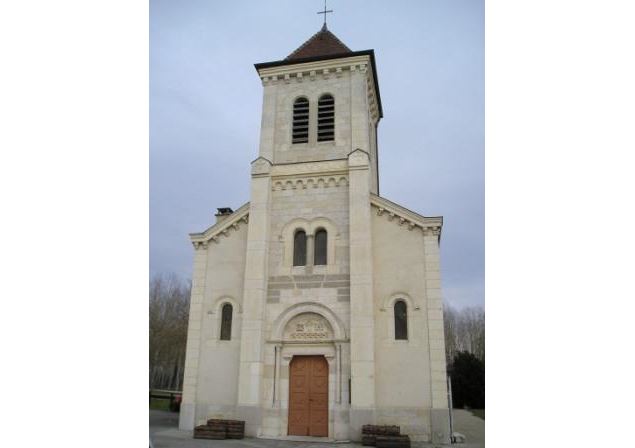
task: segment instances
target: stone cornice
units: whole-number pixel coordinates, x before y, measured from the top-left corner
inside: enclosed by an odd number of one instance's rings
[[[215,224],[203,232],[199,233],[190,233],[189,235],[192,243],[195,249],[207,249],[209,242],[212,241],[217,243],[221,235],[228,236],[229,232],[232,230],[236,231],[243,223],[248,224],[249,206],[249,201],[222,221]]]
[[[372,120],[375,126],[381,117],[380,105],[378,102],[378,98],[376,94],[374,86],[377,84],[374,78],[376,76],[372,70],[369,70],[366,78],[367,86],[367,96],[369,109]]]
[[[259,68],[258,73],[263,81],[270,82],[284,81],[286,75],[296,78],[298,73],[302,74],[302,81],[306,77],[327,75],[332,75],[337,76],[337,69],[340,68],[340,73],[344,70],[349,70],[353,67],[357,67],[365,71],[370,63],[370,56],[366,55],[361,55],[344,58],[330,59],[300,63],[294,63],[290,62],[287,64],[273,67]],[[301,81],[294,78],[294,81]]]
[[[292,82],[309,82],[318,79],[327,79],[333,76],[337,78],[341,77],[344,72],[361,73],[366,79],[369,109],[374,125],[382,117],[381,100],[379,96],[377,79],[373,69],[373,61],[370,55],[364,55],[299,63],[282,65],[258,69],[258,73],[264,86],[282,83],[288,84]]]
[[[370,195],[371,201],[371,205],[376,208],[377,216],[386,216],[388,220],[393,221],[402,226],[406,226],[407,230],[413,230],[416,228],[420,230],[426,235],[431,235],[440,237],[443,221],[443,217],[425,217],[408,209],[372,193]]]
[[[272,178],[276,179],[285,177],[285,176],[308,175],[326,175],[331,174],[344,173],[348,170],[347,163],[347,159],[335,159],[333,160],[329,160],[305,162],[300,162],[284,164],[276,164],[272,166],[271,173]]]

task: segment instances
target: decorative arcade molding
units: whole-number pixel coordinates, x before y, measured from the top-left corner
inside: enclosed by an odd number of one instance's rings
[[[346,176],[331,176],[325,175],[327,176],[302,177],[304,178],[285,179],[275,180],[272,183],[272,190],[277,191],[295,189],[322,188],[348,186],[348,180]]]

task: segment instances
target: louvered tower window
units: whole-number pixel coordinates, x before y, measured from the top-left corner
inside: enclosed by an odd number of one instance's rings
[[[326,94],[321,96],[318,102],[318,122],[317,141],[330,141],[334,140],[334,128],[335,108],[334,99],[330,94]]]
[[[292,142],[293,144],[300,143],[308,143],[309,127],[309,101],[305,98],[299,98],[294,102],[293,109],[293,121]]]
[[[233,308],[231,304],[227,303],[222,306],[221,325],[220,340],[231,340],[231,332],[232,320]]]

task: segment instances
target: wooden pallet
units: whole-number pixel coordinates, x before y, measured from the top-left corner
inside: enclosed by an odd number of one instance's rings
[[[362,445],[365,446],[375,446],[376,444],[376,435],[362,434]]]
[[[400,427],[395,425],[363,425],[362,430],[362,434],[374,435],[378,435],[395,436],[400,435]]]
[[[377,435],[376,438],[376,448],[410,448],[410,440],[409,436],[405,435],[381,436]]]
[[[383,436],[386,437],[396,436],[400,436],[400,427],[393,425],[362,425],[362,445],[367,446],[377,446],[377,437]],[[394,448],[400,448],[399,446]]]
[[[209,419],[206,425],[197,426],[194,431],[194,438],[209,439],[219,440],[222,439],[243,439],[244,437],[245,422],[238,420],[214,419]]]
[[[223,429],[212,428],[207,425],[201,425],[194,428],[194,438],[201,439],[209,439],[218,440],[226,438],[226,431]]]

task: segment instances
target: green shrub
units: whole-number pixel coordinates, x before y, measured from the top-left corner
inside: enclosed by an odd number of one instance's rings
[[[467,352],[457,352],[450,367],[450,374],[452,385],[452,399],[454,408],[468,408],[485,409],[485,364],[475,356]]]

